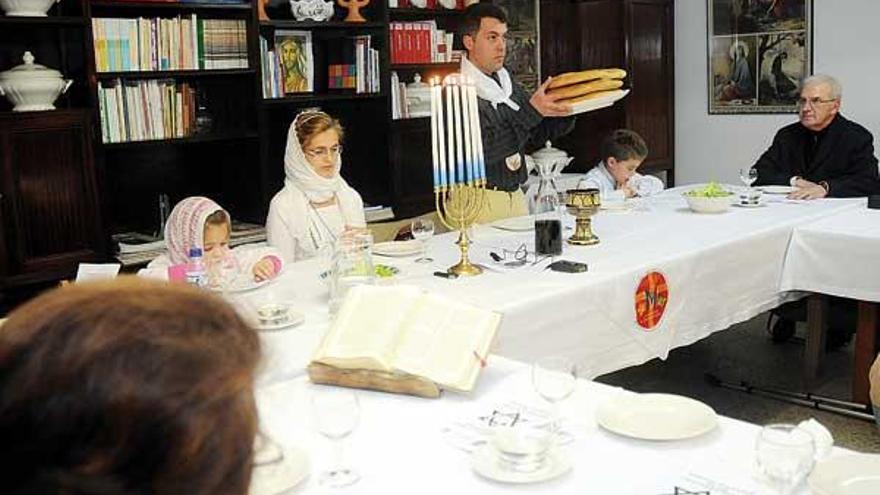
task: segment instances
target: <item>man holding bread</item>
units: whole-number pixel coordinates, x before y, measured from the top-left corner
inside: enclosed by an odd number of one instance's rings
[[[527,180],[524,151],[528,143],[539,144],[570,132],[574,125],[574,117],[570,117],[570,104],[560,102],[565,96],[547,94],[550,78],[531,95],[512,79],[505,67],[507,22],[506,13],[498,6],[486,3],[477,3],[469,6],[464,12],[459,31],[468,54],[461,64],[461,73],[472,80],[476,86],[487,176],[487,204],[477,221],[483,223],[503,218],[528,214],[527,203],[520,186]]]

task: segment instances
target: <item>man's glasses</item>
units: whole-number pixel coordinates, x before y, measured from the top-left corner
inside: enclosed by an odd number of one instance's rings
[[[826,99],[822,99],[818,97],[808,98],[810,99],[802,98],[797,99],[797,105],[802,108],[808,106],[811,108],[814,108],[820,104],[829,103],[837,100],[836,98]]]
[[[322,158],[326,158],[337,157],[341,155],[342,151],[342,145],[336,145],[329,148],[324,148],[324,147],[305,150],[304,149],[304,153],[309,157],[315,159]]]

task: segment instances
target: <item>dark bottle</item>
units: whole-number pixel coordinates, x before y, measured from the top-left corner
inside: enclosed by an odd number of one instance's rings
[[[562,232],[561,221],[558,219],[537,219],[535,222],[535,250],[538,255],[546,255],[557,256],[562,254]]]

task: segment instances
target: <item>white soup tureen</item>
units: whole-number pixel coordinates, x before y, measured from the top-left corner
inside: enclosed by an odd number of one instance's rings
[[[45,17],[49,9],[60,0],[0,0],[0,6],[7,16]]]
[[[19,112],[55,110],[54,103],[58,96],[66,92],[74,80],[64,80],[60,72],[35,63],[32,53],[26,50],[23,57],[25,63],[4,72],[0,72],[0,95],[4,95],[14,106],[13,111]]]

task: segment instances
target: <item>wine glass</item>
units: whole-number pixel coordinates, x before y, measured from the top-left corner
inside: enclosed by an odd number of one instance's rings
[[[418,263],[424,263],[433,262],[432,258],[426,256],[428,244],[428,242],[434,233],[434,222],[428,218],[415,218],[411,224],[411,233],[415,239],[421,242],[422,246],[420,256],[414,261]]]
[[[532,365],[532,383],[535,390],[542,398],[551,404],[551,421],[550,425],[552,436],[555,440],[558,433],[560,424],[559,418],[558,405],[573,393],[577,374],[577,369],[575,365],[570,359],[560,356],[552,356],[539,359]]]
[[[771,424],[763,428],[758,436],[756,444],[756,460],[758,469],[779,495],[789,495],[809,473],[813,467],[815,450],[814,439],[809,432],[792,424]]]
[[[334,487],[342,487],[350,485],[358,481],[361,475],[345,461],[345,440],[357,426],[360,410],[358,397],[353,390],[339,388],[323,388],[316,391],[312,398],[313,410],[318,431],[334,443],[334,458],[332,467],[320,475],[319,482],[323,485]]]

